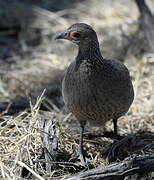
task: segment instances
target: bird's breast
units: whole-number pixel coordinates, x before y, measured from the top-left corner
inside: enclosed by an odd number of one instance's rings
[[[90,91],[92,82],[90,82],[90,79],[92,75],[92,73],[88,65],[83,64],[81,67],[76,70],[75,71],[75,67],[71,65],[70,66],[67,71],[63,80],[62,88],[63,92],[64,102],[65,100],[66,104],[83,104],[84,102],[87,103],[87,99],[89,95],[90,97]]]
[[[103,88],[103,81],[99,78],[97,77],[99,72],[95,72],[98,70],[95,68],[93,68],[91,64],[87,63],[84,64],[80,65],[80,66],[76,72],[74,69],[74,65],[71,64],[67,71],[63,80],[62,87],[62,92],[65,104],[67,105],[68,109],[72,112],[77,116],[83,115],[84,116],[88,118],[101,114],[102,108],[103,103],[99,101],[100,92],[97,91],[103,91],[97,87],[100,80]],[[102,96],[103,102],[105,102],[105,98],[107,98],[106,96]]]

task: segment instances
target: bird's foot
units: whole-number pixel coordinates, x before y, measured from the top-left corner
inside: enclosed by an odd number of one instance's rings
[[[87,161],[85,155],[85,154],[82,150],[82,153],[80,149],[78,149],[77,154],[68,161],[70,161],[75,163],[79,161],[80,161],[81,166],[82,166],[86,167],[87,165]]]
[[[103,156],[107,157],[107,158],[109,162],[113,162],[117,160],[120,156],[119,153],[120,155],[122,151],[123,152],[124,147],[128,145],[129,143],[130,137],[124,137],[123,139],[119,140],[114,140],[114,141],[107,149],[103,154]]]
[[[85,152],[79,152],[79,158],[82,166],[86,166],[87,164],[86,159],[84,153]]]
[[[102,133],[104,134],[93,134],[89,133],[85,135],[84,136],[89,139],[97,138],[100,137],[104,137],[117,140],[120,140],[124,138],[125,137],[120,135],[113,133],[115,132],[110,131],[110,132],[105,131],[105,132]]]

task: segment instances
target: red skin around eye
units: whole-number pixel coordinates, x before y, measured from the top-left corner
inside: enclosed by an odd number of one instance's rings
[[[75,36],[80,33],[76,32],[70,32],[69,37],[68,36],[69,40],[77,40],[79,38],[75,37]]]

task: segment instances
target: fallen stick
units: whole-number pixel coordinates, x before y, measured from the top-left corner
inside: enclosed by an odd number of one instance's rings
[[[56,135],[56,131],[55,124],[57,122],[50,120],[44,120],[43,123],[43,130],[44,132],[42,136],[43,136],[43,143],[45,156],[46,164],[46,170],[48,173],[52,172],[52,171],[56,165],[54,162],[56,161],[57,152],[58,144],[58,140]]]
[[[83,180],[81,179],[88,180],[112,180],[117,179],[115,180],[120,180],[124,179],[124,177],[131,175],[133,175],[137,173],[150,172],[154,171],[154,155],[144,155],[142,156],[138,156],[126,158],[124,161],[117,163],[115,163],[105,167],[102,167],[85,171],[86,172],[81,172],[72,176],[65,178],[65,180]],[[64,178],[62,179],[64,180]]]

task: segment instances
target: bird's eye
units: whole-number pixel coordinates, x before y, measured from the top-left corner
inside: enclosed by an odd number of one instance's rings
[[[76,32],[72,32],[71,35],[72,37],[79,38],[80,37],[80,33]]]
[[[80,34],[78,33],[74,33],[74,37],[79,38],[80,36]]]

